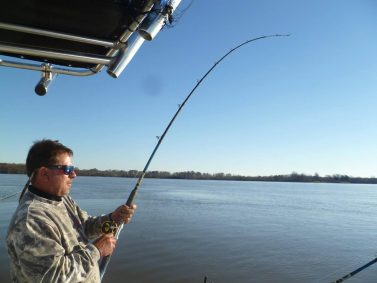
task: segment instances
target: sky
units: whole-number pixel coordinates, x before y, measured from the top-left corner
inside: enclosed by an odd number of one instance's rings
[[[0,67],[0,162],[24,163],[28,151],[33,142],[42,138],[57,139],[74,150],[74,164],[81,169],[96,169],[142,170],[157,142],[156,136],[160,136],[180,104],[198,81],[215,62],[233,47],[251,38],[274,34],[290,34],[290,37],[274,37],[253,42],[237,50],[216,67],[195,92],[181,112],[162,143],[148,170],[179,172],[183,171],[220,172],[253,176],[297,173],[326,175],[341,174],[364,177],[377,176],[377,77],[377,40],[375,28],[377,24],[377,3],[371,0],[352,1],[332,0],[301,1],[297,0],[277,0],[189,1],[183,0],[177,11],[177,20],[174,27],[162,30],[153,41],[145,43],[118,79],[111,78],[105,71],[89,77],[58,76],[51,85],[46,96],[40,97],[34,93],[34,88],[41,75],[37,72]]]

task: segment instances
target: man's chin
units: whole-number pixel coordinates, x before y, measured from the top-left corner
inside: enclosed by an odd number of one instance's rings
[[[69,194],[71,189],[71,186],[70,186],[65,190],[63,190],[65,191],[61,193],[61,196],[64,196]]]

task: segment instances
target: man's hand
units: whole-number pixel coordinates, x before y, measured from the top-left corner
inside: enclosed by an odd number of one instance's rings
[[[133,205],[130,207],[126,205],[122,205],[118,207],[111,215],[112,220],[119,224],[125,223],[126,224],[130,222],[135,211],[137,207],[136,205]]]
[[[100,256],[103,257],[111,254],[115,248],[116,242],[116,240],[113,234],[109,233],[111,234],[105,234],[95,240],[93,244],[96,246],[100,253]]]

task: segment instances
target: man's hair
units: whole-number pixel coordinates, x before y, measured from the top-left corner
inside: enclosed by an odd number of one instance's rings
[[[46,166],[56,165],[58,155],[65,153],[72,157],[73,151],[69,148],[60,143],[58,140],[42,139],[44,140],[37,141],[32,145],[28,153],[26,161],[26,165],[27,175],[30,177],[35,170],[43,166],[48,167]]]

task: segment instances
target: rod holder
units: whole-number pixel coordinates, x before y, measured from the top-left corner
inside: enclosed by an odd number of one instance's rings
[[[114,78],[118,78],[125,68],[129,63],[137,52],[145,40],[139,35],[137,35],[133,41],[129,46],[125,46],[119,49],[118,53],[110,63],[108,69],[107,68],[107,73]]]
[[[167,16],[162,14],[156,14],[152,15],[152,12],[149,17],[148,17],[144,20],[142,25],[139,29],[138,32],[145,40],[150,41],[154,39],[157,34],[163,27],[165,25]]]
[[[45,71],[42,71],[42,77],[35,87],[35,91],[37,95],[42,96],[43,96],[47,93],[49,85],[56,76],[56,74],[51,72],[49,64],[44,64],[43,66],[45,69]]]
[[[164,4],[162,0],[154,5],[153,11],[151,11],[143,22],[138,30],[139,34],[146,40],[150,41],[154,39],[157,34],[164,26],[179,4],[180,4],[181,0],[171,0]]]

